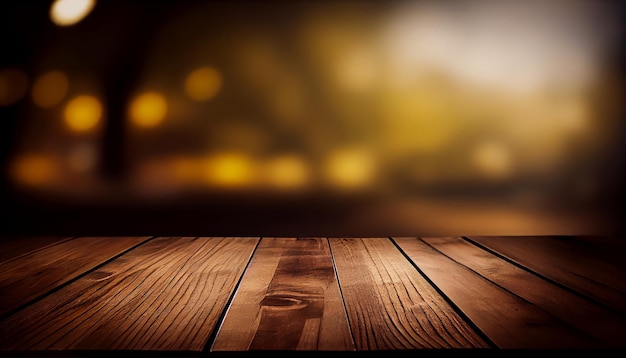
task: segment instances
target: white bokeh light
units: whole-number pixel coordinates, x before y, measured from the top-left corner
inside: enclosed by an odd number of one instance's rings
[[[95,0],[55,0],[51,6],[50,11],[50,17],[55,24],[59,26],[68,26],[73,25],[79,22],[87,16],[91,12],[95,5]]]

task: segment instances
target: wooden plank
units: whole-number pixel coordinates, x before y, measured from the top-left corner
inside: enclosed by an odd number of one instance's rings
[[[27,254],[37,250],[43,249],[49,246],[65,241],[69,240],[73,237],[49,236],[13,236],[9,237],[2,237],[0,244],[0,264]]]
[[[609,240],[603,240],[604,246],[590,238],[549,236],[520,236],[518,237],[470,237],[469,240],[501,255],[545,277],[606,305],[622,313],[626,313],[626,253],[626,249],[621,245],[608,245]]]
[[[211,352],[224,351],[270,350],[295,350],[338,351],[355,350],[347,321],[327,239],[317,238],[263,238],[244,276],[222,325],[211,348]]]
[[[33,251],[17,260],[11,260],[0,264],[0,317],[5,315],[25,304],[70,281],[78,276],[129,249],[149,239],[148,237],[82,237],[60,242],[40,250]]]
[[[0,349],[30,351],[88,350],[202,351],[239,279],[257,243],[259,238],[155,238],[28,307],[0,322]]]
[[[358,351],[375,350],[408,350],[426,348],[486,348],[490,347],[481,337],[428,282],[402,254],[388,238],[331,238],[330,242],[337,272],[356,346]]]
[[[426,243],[451,259],[471,270],[497,285],[548,312],[563,321],[592,336],[605,343],[607,348],[626,348],[626,319],[615,312],[551,283],[484,250],[458,237],[448,238],[422,238]]]
[[[578,330],[558,319],[554,316],[496,283],[442,253],[422,240],[415,238],[393,238],[398,245],[415,264],[466,316],[500,348],[511,349],[570,349],[602,347],[602,343],[587,334]],[[482,261],[484,256],[473,257],[474,251],[470,251],[463,255],[468,255],[467,260]],[[479,261],[475,265],[482,265]]]

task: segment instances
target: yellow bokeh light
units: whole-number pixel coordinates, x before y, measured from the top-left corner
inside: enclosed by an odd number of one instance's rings
[[[31,92],[33,100],[37,106],[44,108],[49,108],[54,106],[61,102],[65,97],[68,91],[69,83],[67,76],[63,72],[54,70],[46,73],[39,77],[34,84]]]
[[[146,92],[133,99],[130,108],[129,116],[133,123],[139,127],[146,128],[154,127],[160,124],[163,120],[167,112],[167,103],[165,99],[161,94],[154,92]]]
[[[66,105],[64,114],[65,116],[65,122],[69,129],[78,132],[83,132],[91,130],[97,126],[102,116],[102,106],[99,100],[95,97],[88,95],[81,95],[73,99]]]
[[[498,143],[490,142],[484,142],[475,147],[472,153],[473,157],[473,161],[478,170],[487,177],[493,179],[503,179],[509,176],[512,170],[512,162],[509,151],[506,147]]]
[[[311,176],[310,169],[306,162],[300,157],[293,155],[286,155],[272,159],[268,162],[265,169],[265,174],[269,185],[282,189],[292,189],[301,188],[308,184]]]
[[[188,96],[194,100],[199,101],[203,101],[211,99],[218,93],[222,86],[222,74],[216,69],[208,66],[196,69],[187,76],[185,83],[185,90]]]
[[[7,68],[0,71],[0,106],[7,106],[12,105],[21,99],[27,91],[28,85],[28,79],[26,75],[22,70],[15,68]]]
[[[69,26],[77,23],[86,17],[93,9],[95,5],[95,0],[55,0],[50,7],[50,18],[57,26]]]
[[[208,183],[219,186],[226,187],[237,187],[249,184],[252,178],[253,170],[253,166],[251,161],[247,156],[236,153],[224,153],[217,154],[206,160],[203,167],[203,176]]]
[[[42,186],[48,184],[56,178],[57,174],[57,168],[53,160],[49,157],[41,155],[23,155],[15,159],[11,167],[11,174],[15,181],[21,184],[29,186]]]
[[[350,148],[338,150],[330,154],[324,164],[324,173],[331,184],[337,187],[345,189],[351,189],[362,188],[372,183],[375,176],[375,160],[370,154],[363,150]]]

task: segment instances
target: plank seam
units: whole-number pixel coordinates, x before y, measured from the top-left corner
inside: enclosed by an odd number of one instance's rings
[[[223,309],[220,315],[214,328],[208,338],[202,350],[202,354],[206,356],[207,355],[215,354],[217,352],[212,352],[211,349],[218,334],[221,329],[227,314],[237,293],[241,287],[241,283],[254,256],[263,238],[264,237],[259,237],[257,242],[249,257],[248,261],[243,269],[241,274],[236,283],[235,288],[232,292]]]
[[[556,321],[573,330],[578,332],[584,336],[586,336],[593,340],[597,340],[597,338],[592,336],[580,328],[559,317],[552,312],[542,307],[522,296],[514,292],[498,283],[483,275],[479,272],[468,266],[456,260],[432,245],[422,239],[421,241],[426,245],[451,261],[476,275],[482,279],[488,281],[492,285],[504,291],[531,306],[543,312],[547,315],[551,317]]]
[[[40,300],[48,296],[49,296],[83,277],[109,263],[131,251],[140,246],[156,238],[156,236],[152,236],[132,246],[113,256],[90,268],[62,283],[46,292],[11,310],[0,316],[0,320],[3,320],[20,311]]]
[[[603,302],[572,288],[567,285],[546,276],[527,267],[513,259],[478,242],[466,236],[461,236],[465,241],[497,257],[510,263],[515,266],[548,282],[564,290],[581,298],[589,301],[613,312],[617,314],[622,318],[626,318],[626,312],[623,312]]]
[[[388,237],[392,243],[400,252],[407,260],[418,272],[443,298],[453,309],[456,313],[460,315],[475,331],[491,348],[496,349],[500,349],[488,336],[488,335],[484,332],[454,303],[452,299],[445,294],[419,267],[413,260],[412,258],[405,253],[399,245],[392,237]]]
[[[348,314],[342,287],[338,274],[334,254],[332,249],[332,245],[330,245],[330,238],[326,238],[326,241],[329,248],[331,259],[333,265],[333,269],[335,277],[336,278],[340,296],[342,301],[342,305],[345,317],[348,323],[348,327],[353,344],[354,350],[355,352],[357,349],[356,340],[354,334],[351,323],[350,322],[350,318]],[[348,352],[350,351],[345,351]]]

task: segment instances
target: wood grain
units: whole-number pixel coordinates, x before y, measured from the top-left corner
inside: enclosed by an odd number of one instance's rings
[[[290,352],[297,354],[433,354],[481,347],[480,354],[517,349],[525,351],[590,348],[626,349],[626,313],[619,309],[626,280],[625,239],[604,236],[540,237],[310,238],[277,238],[119,237],[69,238],[33,237],[31,241],[4,241],[0,246],[6,258],[0,265],[0,303],[14,306],[0,318],[0,357],[51,356],[91,356],[129,353],[144,356],[234,356]],[[21,295],[31,296],[20,303]]]
[[[461,238],[452,237],[450,238],[423,238],[424,242],[448,257],[510,292],[546,311],[565,322],[605,343],[607,348],[626,348],[626,320],[605,307],[597,304],[549,282],[494,255],[475,246]]]
[[[202,351],[239,279],[257,243],[259,238],[155,238],[26,308],[0,322],[0,348],[6,351],[15,350],[35,350],[50,351],[67,350]]]
[[[263,238],[243,278],[222,325],[211,348],[211,352],[224,351],[270,350],[300,350],[339,351],[354,350],[354,348],[335,273],[327,239],[317,238]]]
[[[1,238],[0,245],[0,264],[10,260],[12,260],[37,250],[40,250],[49,246],[71,239],[73,237],[51,236],[15,236],[5,237],[7,236]]]
[[[338,276],[357,350],[405,350],[425,348],[485,348],[490,347],[409,262],[388,238],[331,238],[330,242]]]
[[[582,238],[574,236],[520,236],[518,237],[472,237],[468,239],[505,257],[545,277],[581,293],[624,314],[626,314],[626,250],[623,244],[610,245],[610,240],[603,240],[602,244],[595,243],[592,238]]]
[[[119,254],[149,239],[148,237],[79,237],[57,243],[35,251],[20,257],[19,260],[11,260],[0,264],[0,317],[38,297],[68,282],[76,277]]]
[[[483,332],[500,348],[513,349],[570,349],[603,347],[601,342],[563,322],[547,312],[495,282],[448,256],[425,242],[425,240],[435,241],[435,239],[401,238],[394,238],[398,245],[425,275]],[[484,267],[486,271],[495,270],[488,265],[494,262],[487,256],[475,251],[468,251],[464,260],[473,261],[472,266]],[[445,242],[455,243],[455,239],[441,239]],[[516,276],[507,276],[515,285]],[[499,273],[494,271],[490,276],[501,274],[506,276],[506,272]],[[523,283],[517,282],[520,286],[523,290]]]

